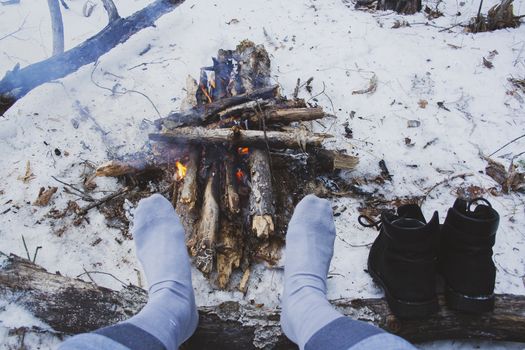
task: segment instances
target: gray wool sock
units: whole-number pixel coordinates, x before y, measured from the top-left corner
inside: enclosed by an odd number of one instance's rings
[[[149,295],[148,302],[138,314],[127,321],[151,334],[161,341],[168,350],[177,348],[195,332],[198,321],[198,317],[192,285],[190,262],[185,243],[184,230],[170,202],[158,193],[148,198],[141,200],[134,213],[133,235],[136,247],[136,252],[144,270],[149,287]]]
[[[326,297],[326,281],[330,263],[333,253],[333,248],[335,237],[335,228],[333,220],[331,205],[327,200],[320,199],[313,195],[307,195],[297,206],[288,227],[286,239],[284,288],[282,302],[281,325],[288,338],[297,344],[302,350],[309,339],[319,330],[334,320],[343,316],[331,306]]]

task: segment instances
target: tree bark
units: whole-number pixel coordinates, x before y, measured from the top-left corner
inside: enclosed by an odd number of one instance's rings
[[[84,65],[94,62],[101,56],[109,51],[117,45],[125,42],[134,34],[143,29],[154,25],[155,21],[163,15],[171,11],[184,2],[184,0],[157,0],[126,18],[120,18],[108,24],[102,31],[75,47],[63,53],[20,69],[9,70],[0,82],[0,115],[6,111],[19,99],[36,87],[49,81],[61,78],[77,70]]]
[[[318,134],[291,132],[267,131],[266,133],[258,130],[242,130],[237,128],[223,129],[207,129],[200,127],[183,127],[160,133],[153,133],[149,135],[149,140],[184,144],[188,142],[193,143],[213,144],[230,143],[246,146],[266,146],[267,142],[270,148],[280,148],[299,149],[308,146],[320,146],[323,140],[332,136],[325,134]]]
[[[120,16],[116,7],[113,1],[114,0],[102,0],[103,4],[104,7],[108,15],[109,24],[110,23],[119,19],[121,17]]]
[[[274,222],[273,218],[275,211],[273,200],[273,191],[271,178],[270,161],[266,150],[256,149],[252,149],[249,156],[249,161],[251,185],[251,189],[249,201],[250,203],[250,213],[252,217],[252,232],[259,238],[265,239],[274,233]]]
[[[55,56],[64,53],[64,30],[62,16],[58,0],[48,0],[48,6],[50,11],[51,23],[53,39],[53,56]]]
[[[190,252],[194,259],[197,268],[208,276],[212,271],[216,253],[215,248],[217,241],[219,227],[220,213],[219,205],[216,196],[216,189],[218,176],[214,166],[209,172],[207,181],[203,196],[203,202],[200,214],[200,218],[195,228],[194,234],[189,243],[190,248]]]
[[[51,273],[27,260],[12,255],[0,266],[0,297],[25,307],[37,317],[51,326],[54,330],[68,334],[75,334],[87,332],[127,319],[138,312],[147,300],[146,292],[140,288],[132,286],[125,287],[120,291],[115,291],[76,279]],[[525,342],[525,296],[502,294],[496,296],[495,308],[493,312],[480,315],[465,314],[449,310],[446,306],[442,297],[439,298],[441,307],[438,313],[426,319],[409,321],[398,320],[391,313],[384,299],[341,299],[333,302],[334,306],[347,316],[372,323],[388,331],[415,342],[449,339],[465,339],[470,338],[490,340]],[[197,331],[184,345],[184,349],[254,349],[257,347],[271,349],[298,349],[282,334],[279,324],[279,315],[278,310],[235,302],[227,302],[214,306],[199,308],[200,321]]]

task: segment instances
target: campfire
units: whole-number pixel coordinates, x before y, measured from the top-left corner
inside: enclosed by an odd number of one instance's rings
[[[331,135],[312,133],[306,122],[328,117],[322,108],[311,106],[299,98],[288,99],[280,95],[279,86],[270,84],[270,59],[264,47],[245,40],[234,50],[219,50],[212,66],[201,68],[199,82],[189,76],[187,80],[187,96],[182,104],[190,107],[154,122],[159,131],[148,136],[154,143],[154,158],[163,160],[172,173],[171,199],[187,231],[187,244],[196,267],[223,289],[233,284],[246,293],[252,263],[263,261],[273,267],[279,260],[287,225],[296,203],[306,194],[322,192],[327,181],[338,169],[353,169],[358,161],[356,157],[323,148],[322,143]],[[106,176],[138,173],[148,167],[146,160],[142,159],[133,164],[113,161],[99,168],[96,174]],[[240,270],[234,284],[229,280],[236,269]]]

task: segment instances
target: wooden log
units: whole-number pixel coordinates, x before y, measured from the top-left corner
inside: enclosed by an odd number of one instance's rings
[[[213,264],[215,257],[215,248],[219,226],[220,212],[218,202],[215,193],[216,181],[217,177],[214,168],[209,173],[205,189],[203,195],[203,202],[199,220],[196,226],[196,230],[193,237],[190,240],[190,252],[194,259],[197,268],[206,275],[210,274],[213,268]]]
[[[126,161],[112,160],[102,164],[95,169],[95,175],[99,177],[119,177],[119,176],[136,174],[146,170],[149,168],[154,168],[154,166],[146,161],[146,159],[139,159],[132,161]]]
[[[156,20],[165,14],[173,10],[185,1],[183,0],[157,0],[126,18],[120,18],[112,22],[97,34],[64,53],[30,65],[21,69],[17,65],[12,71],[8,71],[0,83],[0,115],[4,114],[15,102],[36,87],[47,82],[61,78],[77,70],[84,65],[94,62],[117,45],[125,42],[136,32],[154,25]]]
[[[187,111],[172,113],[168,117],[159,119],[155,121],[155,124],[159,129],[163,126],[169,130],[183,126],[195,126],[214,121],[214,117],[218,116],[218,113],[234,106],[259,99],[269,99],[277,97],[279,94],[279,85],[273,85],[275,86],[266,87],[255,90],[251,93],[221,99],[205,105],[195,107]]]
[[[185,165],[187,169],[186,171],[186,175],[184,178],[179,198],[180,202],[187,207],[189,211],[194,211],[197,200],[197,184],[198,172],[200,157],[200,147],[192,147],[188,157],[188,161]]]
[[[251,224],[251,228],[253,232],[258,238],[265,239],[274,233],[275,228],[273,218],[275,211],[273,200],[273,191],[271,179],[270,161],[266,150],[254,149],[250,151],[249,160],[251,188],[249,201],[250,203],[250,212],[252,219]]]
[[[247,146],[265,146],[267,141],[269,147],[274,148],[282,148],[299,149],[308,146],[320,146],[323,140],[333,136],[326,134],[313,134],[299,131],[291,132],[267,131],[266,133],[258,130],[242,130],[238,128],[224,129],[208,129],[201,127],[183,127],[162,133],[155,133],[149,134],[149,140],[183,144],[190,143],[217,144],[226,143],[241,144]]]
[[[242,229],[242,224],[237,221],[239,220],[233,220],[222,214],[221,219],[220,232],[217,245],[216,254],[217,258],[216,265],[218,275],[217,276],[217,284],[220,289],[226,289],[230,280],[231,275],[234,269],[239,268],[240,266],[244,248],[243,244]]]
[[[313,120],[320,119],[326,116],[322,108],[296,108],[278,109],[274,108],[269,110],[266,114],[266,123],[283,123],[288,124],[292,122],[305,121],[309,121]],[[257,122],[259,119],[256,115],[251,118],[251,122]]]
[[[240,211],[240,198],[236,188],[234,176],[234,161],[231,156],[226,156],[224,163],[225,168],[224,185],[223,195],[225,196],[225,205],[231,215],[229,216],[236,216]]]
[[[75,334],[87,332],[125,320],[138,312],[147,301],[146,290],[128,285],[118,292],[76,279],[48,272],[43,268],[17,256],[11,255],[0,266],[0,298],[24,307],[56,331],[68,334]],[[415,342],[451,339],[476,339],[525,342],[525,296],[520,295],[498,294],[496,298],[494,311],[479,315],[467,314],[453,311],[447,308],[443,297],[439,297],[440,311],[428,318],[410,321],[396,319],[390,311],[384,299],[342,299],[332,302],[342,313],[353,318],[372,323],[388,331]],[[216,349],[252,349],[261,348],[286,350],[298,349],[282,334],[279,323],[279,310],[249,303],[227,302],[218,305],[199,308],[199,325],[195,333],[182,347],[187,350]]]
[[[338,151],[332,150],[322,149],[322,148],[314,151],[313,153],[322,171],[332,172],[336,170],[352,170],[356,168],[359,162],[359,158],[355,156],[348,155]]]

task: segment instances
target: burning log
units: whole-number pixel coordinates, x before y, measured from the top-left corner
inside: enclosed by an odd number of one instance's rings
[[[275,212],[273,201],[273,192],[271,180],[271,174],[268,154],[265,150],[253,149],[249,156],[249,161],[251,180],[250,205],[250,213],[252,216],[252,230],[258,238],[267,238],[274,233],[274,228],[273,216]]]
[[[0,267],[0,297],[24,307],[56,331],[71,334],[84,333],[122,321],[137,313],[146,304],[147,294],[145,290],[129,285],[118,292],[76,279],[48,272],[43,268],[17,256],[11,254]],[[344,315],[372,323],[388,331],[415,342],[450,339],[463,339],[467,338],[506,341],[525,342],[525,296],[500,294],[496,298],[494,311],[482,315],[461,313],[448,309],[442,296],[439,297],[440,311],[428,318],[419,320],[399,320],[392,315],[384,299],[340,299],[333,303]],[[279,311],[256,305],[227,302],[218,305],[199,308],[199,325],[194,335],[183,345],[183,349],[280,349],[284,350],[298,349],[282,333],[279,322]]]
[[[188,143],[219,144],[223,143],[232,144],[242,144],[248,146],[265,146],[267,143],[270,148],[279,148],[300,149],[306,146],[320,146],[323,140],[333,136],[326,134],[313,134],[299,131],[291,132],[248,130],[242,130],[238,128],[224,129],[208,129],[200,127],[183,127],[161,133],[153,133],[149,135],[150,140],[181,144]]]
[[[218,203],[215,196],[216,178],[215,169],[212,169],[209,173],[203,196],[203,206],[202,204],[200,219],[196,226],[196,230],[193,237],[189,240],[191,253],[195,258],[197,268],[205,274],[211,273],[213,267],[213,263],[215,255],[215,247],[219,225],[220,212]]]
[[[200,152],[200,147],[193,147],[189,154],[189,158],[188,162],[185,167],[186,168],[182,186],[179,198],[180,198],[180,203],[184,204],[190,211],[194,210],[196,204],[197,198],[197,177],[199,164]]]
[[[201,125],[206,122],[208,123],[213,121],[213,117],[217,116],[220,112],[237,105],[259,99],[269,99],[276,98],[279,94],[279,85],[273,85],[275,86],[266,87],[255,90],[250,93],[221,99],[205,105],[201,105],[184,112],[174,113],[170,114],[168,117],[159,119],[155,121],[155,124],[159,129],[163,126],[169,130],[183,126],[192,126]]]

